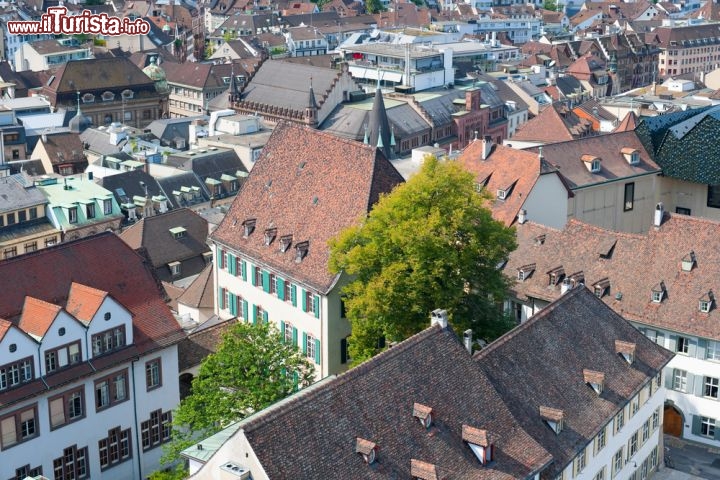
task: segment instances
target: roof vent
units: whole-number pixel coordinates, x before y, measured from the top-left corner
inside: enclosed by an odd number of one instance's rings
[[[431,427],[433,419],[432,408],[418,403],[414,403],[413,408],[413,417],[417,418],[420,422],[426,429]]]
[[[265,230],[264,238],[265,244],[265,245],[269,245],[273,242],[277,235],[277,228],[270,228]]]
[[[256,219],[247,219],[242,223],[244,230],[244,237],[249,237],[253,232],[255,228],[256,223]]]
[[[524,224],[527,220],[527,211],[524,209],[520,209],[519,213],[518,214],[518,223],[520,224]]]
[[[682,270],[687,272],[691,271],[694,267],[696,263],[696,259],[694,251],[690,251],[687,255],[682,258]]]
[[[583,372],[584,382],[592,387],[599,396],[602,392],[604,387],[605,374],[604,373],[587,369],[584,369]]]
[[[635,343],[618,340],[616,340],[615,345],[616,353],[621,354],[628,364],[632,364],[634,359],[636,345]]]
[[[700,298],[699,303],[699,309],[701,313],[709,313],[713,306],[714,302],[714,296],[712,290],[710,290],[704,295]]]
[[[309,249],[309,241],[304,241],[299,243],[295,245],[296,251],[296,257],[295,259],[296,263],[300,263],[307,256]]]
[[[281,237],[280,238],[280,251],[285,253],[290,246],[292,242],[292,238],[293,238],[292,234],[288,234],[290,235],[285,235]]]
[[[437,467],[433,464],[414,459],[411,459],[411,477],[415,479],[424,480],[438,480],[441,478],[438,474]]]
[[[250,478],[250,472],[248,469],[233,462],[225,462],[220,468],[225,471],[230,473],[242,480],[246,480]]]
[[[376,459],[378,447],[376,444],[370,441],[357,437],[356,442],[355,452],[361,454],[365,462],[370,465],[374,463]]]
[[[443,309],[437,309],[431,312],[431,326],[438,325],[442,328],[447,328],[448,324],[448,318],[447,311]]]
[[[471,449],[483,466],[486,465],[493,460],[493,443],[487,431],[463,424],[462,427],[462,440],[468,443]]]
[[[539,412],[541,417],[550,427],[556,434],[559,434],[563,428],[564,412],[561,410],[543,406],[539,406]]]
[[[664,206],[662,202],[661,202],[656,205],[656,207],[654,213],[654,218],[653,223],[654,227],[660,227],[662,224],[664,217]]]

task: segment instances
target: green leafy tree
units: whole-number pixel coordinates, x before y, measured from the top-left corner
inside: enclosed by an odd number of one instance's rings
[[[197,377],[193,380],[190,395],[183,399],[174,414],[172,440],[164,449],[163,463],[173,465],[180,459],[179,453],[199,438],[210,436],[234,421],[237,421],[286,397],[301,387],[309,385],[314,377],[314,368],[294,344],[286,343],[274,326],[262,323],[256,325],[239,322],[232,325],[223,337],[216,353],[209,355],[202,363]],[[158,473],[158,480],[169,478],[183,470],[181,463],[177,470],[166,473]]]
[[[544,0],[543,4],[543,8],[547,10],[553,11],[557,11],[558,9],[558,4],[556,0]]]
[[[365,8],[367,13],[370,14],[378,13],[384,11],[385,9],[381,1],[379,0],[365,0]]]
[[[455,328],[460,331],[470,328],[483,338],[494,339],[512,327],[499,306],[509,282],[498,267],[516,247],[514,230],[493,219],[486,203],[489,197],[476,191],[473,176],[456,163],[428,157],[419,172],[380,200],[365,219],[343,231],[331,241],[330,270],[336,273],[344,270],[351,280],[342,290],[348,318],[351,322],[350,352],[354,362],[360,362],[376,354],[383,346],[382,338],[392,341],[404,339],[429,326],[429,312],[437,308],[446,308]]]

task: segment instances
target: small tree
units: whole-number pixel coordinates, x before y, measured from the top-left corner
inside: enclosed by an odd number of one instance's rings
[[[505,319],[499,306],[506,292],[508,281],[498,267],[516,246],[514,230],[493,219],[485,205],[488,197],[476,191],[473,176],[456,163],[428,157],[419,172],[379,201],[366,219],[342,232],[330,242],[330,267],[333,272],[344,271],[353,280],[343,288],[347,316],[351,323],[350,352],[354,362],[365,360],[378,352],[384,345],[383,339],[402,340],[429,326],[429,312],[437,308],[447,309],[455,327],[460,331],[470,328],[479,336],[492,340],[512,327]]]
[[[237,421],[286,397],[301,387],[309,386],[314,377],[314,368],[294,344],[286,343],[274,326],[261,323],[256,325],[238,322],[232,325],[223,338],[216,353],[210,355],[202,362],[198,376],[193,380],[191,394],[181,401],[180,405],[174,413],[172,441],[164,448],[163,464],[173,464],[180,459],[180,452],[197,440],[212,435],[233,421]]]
[[[384,6],[380,0],[365,0],[365,6],[367,14],[372,14],[381,12],[385,10]]]
[[[556,0],[544,0],[543,4],[543,8],[547,10],[553,11],[557,11],[558,9],[558,4]]]

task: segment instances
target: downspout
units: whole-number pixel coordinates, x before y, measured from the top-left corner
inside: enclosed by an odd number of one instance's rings
[[[131,373],[133,389],[133,406],[134,424],[136,452],[136,457],[138,460],[138,469],[139,479],[143,478],[142,472],[142,468],[140,446],[139,428],[137,408],[137,390],[135,380],[135,368],[136,362],[140,359],[137,357],[131,361]]]

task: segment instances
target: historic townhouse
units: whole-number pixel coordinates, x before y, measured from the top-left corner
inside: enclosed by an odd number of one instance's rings
[[[578,285],[585,285],[607,305],[626,318],[650,339],[676,354],[665,370],[663,384],[668,389],[664,412],[664,433],[720,447],[720,334],[719,313],[714,296],[720,269],[719,244],[720,224],[713,221],[680,215],[664,216],[659,209],[654,224],[646,234],[619,233],[571,220],[563,231],[559,231],[528,222],[517,227],[519,247],[511,256],[504,270],[507,274],[517,279],[506,305],[519,321],[524,321]]]
[[[164,302],[156,282],[141,256],[135,253],[113,234],[107,233],[0,262],[0,277],[14,279],[5,283],[0,296],[0,453],[0,478],[18,479],[39,475],[60,479],[106,478],[111,479],[144,478],[160,466],[161,444],[169,440],[171,412],[179,401],[177,343],[183,338],[183,334]]]
[[[256,480],[275,478],[413,479],[530,480],[592,479],[643,480],[650,477],[662,462],[660,441],[664,390],[658,374],[673,354],[651,342],[587,290],[580,287],[531,320],[502,337],[472,357],[449,328],[445,310],[432,311],[432,326],[346,373],[326,379],[266,409],[183,451],[195,479],[230,479],[247,475]],[[465,336],[465,348],[472,349],[472,339]],[[300,457],[296,445],[305,446]]]
[[[350,333],[350,324],[344,317],[340,293],[344,278],[328,272],[328,240],[366,214],[382,193],[386,193],[404,180],[376,147],[345,139],[285,121],[276,128],[225,218],[211,237],[215,261],[214,281],[217,287],[216,313],[225,318],[235,317],[254,322],[271,321],[282,333],[286,341],[296,343],[316,365],[319,378],[344,370],[348,363],[346,338]]]

